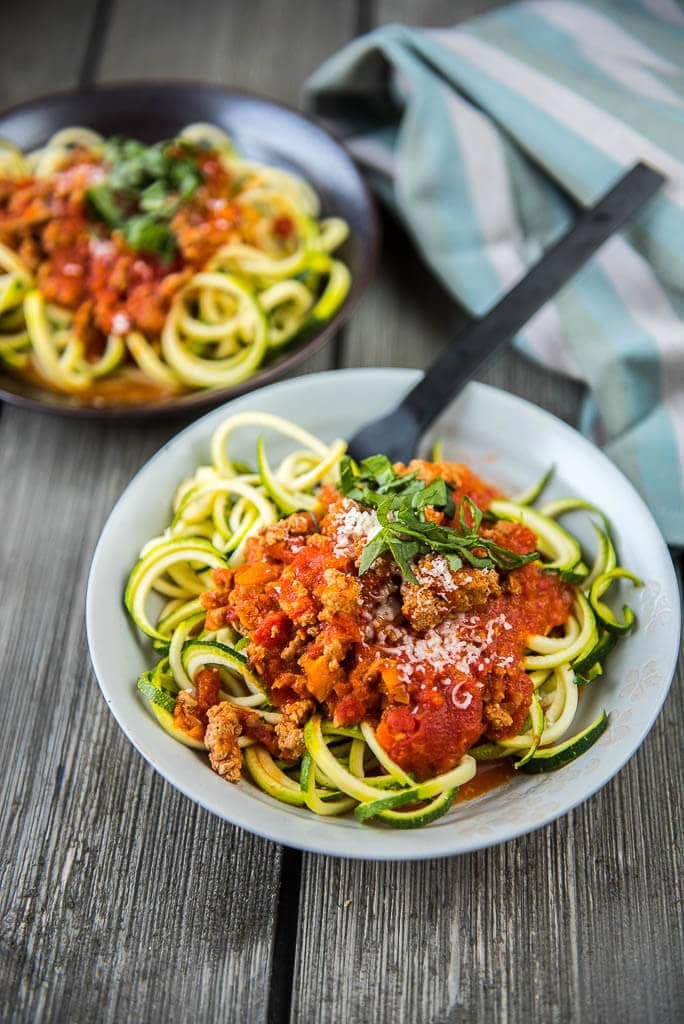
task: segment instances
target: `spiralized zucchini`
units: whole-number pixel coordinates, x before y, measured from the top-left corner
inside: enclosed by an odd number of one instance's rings
[[[525,666],[534,687],[528,718],[517,736],[495,743],[479,743],[450,771],[420,783],[393,761],[381,745],[370,722],[342,728],[316,714],[304,726],[305,754],[297,764],[276,760],[262,745],[240,736],[245,765],[251,781],[276,800],[326,817],[353,812],[360,822],[378,822],[393,828],[419,828],[446,814],[461,787],[475,776],[478,761],[508,758],[523,772],[544,772],[564,766],[590,747],[607,727],[606,713],[573,736],[582,687],[602,673],[602,661],[633,619],[631,609],[618,621],[603,600],[610,585],[622,577],[639,586],[633,574],[618,568],[606,518],[592,506],[570,499],[533,509],[526,502],[494,501],[491,515],[535,525],[546,571],[579,576],[572,615],[558,635],[529,637]],[[256,712],[267,722],[278,723],[282,713],[268,701],[270,696],[240,650],[244,640],[229,628],[211,632],[204,628],[205,612],[198,595],[211,587],[210,572],[213,567],[240,565],[247,539],[294,510],[320,511],[316,494],[321,483],[333,482],[346,447],[341,439],[327,444],[288,420],[267,413],[245,412],[228,418],[217,428],[210,443],[211,461],[180,484],[173,499],[173,516],[164,534],[149,541],[132,571],[125,596],[127,608],[140,630],[150,638],[160,655],[157,665],[138,680],[139,693],[163,728],[182,743],[198,748],[197,740],[183,731],[172,716],[177,692],[183,689],[194,692],[197,672],[209,666],[218,667],[222,680],[221,699]],[[599,546],[590,570],[577,540],[556,522],[556,517],[577,510],[599,515]],[[233,457],[230,450],[236,431],[259,432],[256,466],[247,466]]]
[[[74,311],[46,302],[36,276],[15,251],[0,243],[0,363],[55,390],[76,395],[87,402],[89,395],[105,394],[100,383],[104,377],[139,379],[141,375],[163,395],[198,388],[210,389],[232,387],[246,380],[281,350],[309,330],[329,321],[345,300],[352,282],[347,266],[331,254],[345,242],[349,232],[347,223],[339,217],[320,218],[320,200],[309,184],[293,173],[239,157],[227,135],[214,125],[194,124],[180,131],[178,141],[213,151],[230,176],[231,198],[249,227],[249,239],[235,240],[219,249],[175,293],[160,336],[150,336],[129,325],[110,335],[100,359],[86,358],[83,344],[75,331]],[[57,173],[77,148],[102,159],[108,141],[89,129],[74,127],[57,132],[41,149],[26,155],[6,140],[0,140],[0,176],[19,180],[31,175],[41,178]],[[285,219],[292,231],[285,243],[273,227]]]

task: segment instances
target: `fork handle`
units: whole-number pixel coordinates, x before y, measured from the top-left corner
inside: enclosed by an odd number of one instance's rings
[[[472,377],[562,288],[609,237],[614,233],[653,196],[666,179],[661,174],[643,163],[637,163],[598,203],[581,213],[571,230],[556,243],[542,258],[485,316],[466,327],[403,400],[399,408],[411,415],[422,433]]]

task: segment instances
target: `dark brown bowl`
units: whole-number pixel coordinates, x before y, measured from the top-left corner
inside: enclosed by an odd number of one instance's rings
[[[379,247],[379,228],[375,204],[360,174],[347,152],[319,124],[296,111],[259,96],[207,84],[176,82],[120,83],[86,91],[56,93],[17,106],[0,115],[0,135],[29,150],[42,145],[54,132],[68,125],[88,126],[106,135],[125,133],[149,143],[174,136],[185,124],[201,121],[217,124],[231,135],[239,152],[246,156],[295,171],[312,184],[321,198],[323,215],[344,217],[350,227],[350,236],[338,253],[350,269],[353,282],[346,300],[329,322],[301,337],[242,384],[227,389],[199,390],[160,401],[99,407],[79,403],[78,397],[51,392],[0,371],[0,400],[58,414],[105,418],[164,416],[203,410],[276,380],[326,344],[350,316],[373,275]]]

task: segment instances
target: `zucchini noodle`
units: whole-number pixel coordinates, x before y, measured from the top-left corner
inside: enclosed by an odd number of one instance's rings
[[[571,581],[574,599],[566,624],[551,635],[529,635],[523,665],[533,687],[527,715],[518,734],[495,742],[477,742],[452,769],[420,781],[396,763],[380,743],[375,727],[367,720],[355,725],[337,725],[315,709],[303,726],[303,754],[294,761],[276,757],[254,737],[239,736],[238,743],[250,781],[274,799],[328,818],[353,812],[359,822],[414,829],[436,820],[449,810],[461,787],[473,780],[480,762],[509,759],[516,770],[534,773],[555,770],[575,759],[596,741],[608,724],[604,711],[590,725],[573,735],[582,689],[603,673],[603,660],[635,618],[627,605],[620,621],[604,600],[608,589],[621,578],[638,587],[641,581],[619,566],[605,515],[581,500],[566,499],[533,508],[544,486],[528,490],[524,502],[494,499],[487,515],[533,527],[541,555],[539,569]],[[220,672],[220,700],[256,715],[268,726],[278,728],[284,713],[272,703],[270,692],[242,650],[247,640],[228,626],[215,630],[205,628],[206,609],[198,596],[211,588],[210,570],[242,565],[247,540],[298,509],[315,516],[323,509],[317,493],[322,485],[336,484],[345,446],[340,440],[327,444],[290,421],[265,413],[243,412],[226,419],[216,430],[210,444],[211,464],[199,465],[193,475],[180,483],[172,502],[172,517],[164,533],[146,544],[129,578],[124,602],[136,625],[157,650],[160,660],[137,681],[140,695],[161,726],[179,742],[197,749],[206,749],[197,735],[186,730],[173,712],[183,693],[197,695],[199,673],[210,667]],[[557,522],[558,517],[577,510],[596,517],[598,547],[590,567],[577,539]],[[254,467],[236,460],[230,450],[236,431],[259,431]]]
[[[72,171],[87,174],[90,188],[74,185],[73,215],[81,221],[80,239],[71,238],[68,215],[56,244],[64,246],[62,262],[55,262],[54,235],[38,255],[30,206],[15,216],[10,204],[5,215],[0,208],[0,365],[42,386],[76,396],[83,402],[137,401],[197,389],[232,388],[248,379],[286,347],[331,319],[344,301],[352,283],[347,265],[332,254],[348,239],[348,224],[339,217],[321,217],[319,197],[307,182],[291,172],[239,157],[227,135],[214,125],[196,124],[185,127],[171,144],[185,160],[215,159],[226,182],[222,194],[196,201],[203,189],[201,182],[187,197],[167,193],[168,224],[156,213],[135,213],[126,225],[99,221],[88,196],[104,186],[112,164],[108,155],[113,142],[88,129],[73,126],[58,132],[39,150],[25,154],[6,140],[0,140],[0,177],[16,183],[17,194],[29,184],[45,206],[41,184]],[[132,270],[123,282],[113,262],[93,292],[93,267],[109,252],[130,254],[129,242],[150,264],[150,250],[134,241],[146,216],[149,245],[159,245],[160,266],[153,295],[133,300],[139,283]],[[64,213],[36,214],[40,231],[58,228]],[[70,283],[81,274],[87,282],[76,298],[56,302],[54,292],[71,297]],[[163,324],[157,332],[146,326],[151,302],[162,311]],[[160,210],[162,202],[147,189],[139,194],[143,210]],[[161,237],[179,245],[175,263],[164,262]],[[112,295],[118,304],[106,309]],[[90,315],[88,330],[82,323]]]

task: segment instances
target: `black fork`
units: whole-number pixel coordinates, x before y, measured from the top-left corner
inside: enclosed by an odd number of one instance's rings
[[[614,233],[652,197],[665,180],[662,175],[643,163],[638,163],[596,204],[582,212],[571,230],[553,246],[522,280],[483,317],[466,328],[392,412],[365,425],[349,440],[349,454],[358,461],[372,454],[384,453],[393,461],[406,460],[416,453],[421,435],[470,379],[561,289],[610,236]]]

